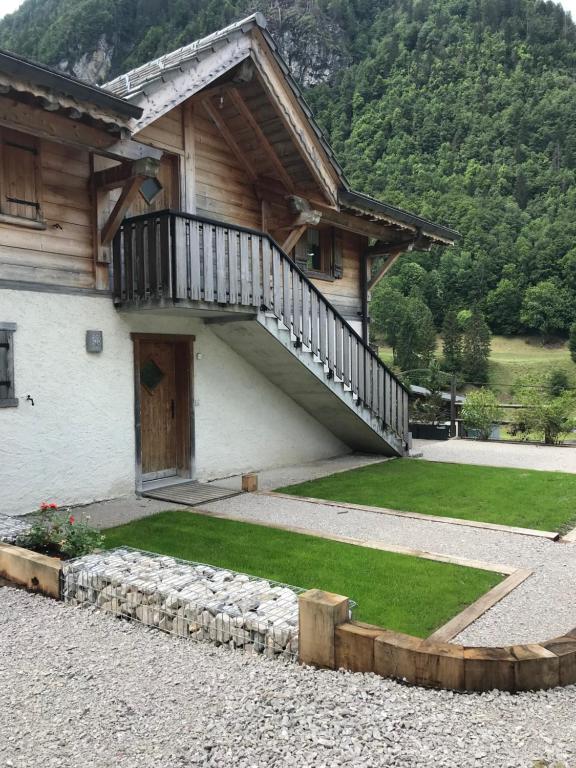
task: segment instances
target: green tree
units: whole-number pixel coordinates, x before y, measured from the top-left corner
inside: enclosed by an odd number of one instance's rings
[[[491,390],[484,388],[468,393],[462,409],[462,417],[464,425],[467,430],[477,430],[479,439],[484,440],[489,439],[493,428],[501,419],[501,408],[495,394]]]
[[[546,381],[546,391],[550,397],[558,397],[570,389],[570,381],[567,372],[562,369],[553,369],[548,375]]]
[[[551,397],[546,391],[534,386],[526,386],[519,391],[517,398],[523,407],[516,413],[515,420],[516,430],[526,436],[541,439],[547,444],[556,444],[561,442],[564,436],[568,435],[576,425],[576,401],[573,393],[568,391],[557,397]]]
[[[406,313],[401,323],[398,335],[396,353],[396,362],[402,371],[408,371],[429,368],[433,360],[436,343],[436,334],[432,314],[430,310],[422,299],[418,296],[412,296],[407,300]]]
[[[395,356],[401,324],[407,312],[408,300],[400,291],[396,289],[387,281],[381,281],[373,291],[370,305],[371,331],[375,339],[384,339],[392,348]]]
[[[490,330],[481,311],[475,307],[467,321],[464,329],[462,347],[462,372],[468,383],[481,384],[488,381],[488,368],[491,345],[491,337]]]
[[[462,345],[463,337],[462,330],[458,321],[457,315],[452,309],[446,313],[442,328],[443,350],[443,364],[445,369],[451,373],[460,371],[462,360]]]
[[[576,364],[576,322],[572,324],[570,329],[569,340],[569,347],[571,358]]]
[[[522,302],[522,294],[517,282],[505,278],[500,281],[496,287],[487,294],[486,301],[486,311],[487,319],[492,330],[496,333],[511,335],[518,332],[520,327],[520,310]]]
[[[525,293],[520,316],[521,322],[531,329],[535,330],[547,336],[565,331],[569,325],[571,312],[569,298],[566,291],[556,281],[549,279],[528,288]]]

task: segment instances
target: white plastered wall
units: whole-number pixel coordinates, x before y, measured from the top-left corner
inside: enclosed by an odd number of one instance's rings
[[[194,368],[195,469],[198,479],[212,479],[232,474],[330,457],[349,451],[346,446],[216,337],[201,320],[179,316],[152,316],[144,312],[118,314],[109,298],[0,289],[0,322],[16,322],[18,326],[14,339],[15,379],[19,407],[0,409],[0,514],[22,514],[36,509],[43,500],[72,505],[131,494],[135,485],[134,390],[131,332],[192,334],[196,336]],[[90,329],[103,330],[105,351],[97,355],[85,352],[85,331]],[[25,399],[29,393],[35,405]]]

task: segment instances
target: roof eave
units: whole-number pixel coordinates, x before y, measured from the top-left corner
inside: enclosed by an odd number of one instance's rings
[[[416,230],[422,235],[436,241],[451,245],[461,238],[460,233],[447,227],[435,223],[404,210],[374,199],[368,196],[349,189],[341,189],[339,193],[339,202],[345,206],[349,205],[361,211],[382,217],[391,222],[407,226]]]
[[[90,102],[102,109],[124,118],[139,118],[142,114],[141,108],[96,86],[91,85],[53,69],[36,63],[6,51],[0,50],[0,70],[12,76],[23,78],[33,83],[84,101]]]

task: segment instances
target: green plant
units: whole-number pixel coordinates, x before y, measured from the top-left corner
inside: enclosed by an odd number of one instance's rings
[[[518,400],[523,407],[518,411],[515,420],[516,431],[522,433],[528,437],[534,435],[538,438],[543,439],[546,444],[557,444],[561,442],[563,437],[569,434],[576,424],[576,400],[572,392],[566,391],[557,397],[553,397],[534,386],[526,385],[518,391]]]
[[[100,532],[93,528],[83,521],[77,521],[74,516],[58,512],[57,505],[43,503],[38,511],[35,521],[27,532],[19,536],[16,543],[21,546],[41,553],[59,555],[69,558],[79,557],[89,553],[103,544],[103,537]]]
[[[548,393],[551,397],[558,397],[570,389],[570,381],[567,372],[562,369],[553,369],[547,377],[546,386]]]
[[[468,429],[478,430],[479,434],[479,439],[485,440],[489,439],[494,424],[499,422],[500,418],[500,406],[494,393],[486,388],[482,388],[467,395],[465,404],[462,409],[462,415],[464,426]]]

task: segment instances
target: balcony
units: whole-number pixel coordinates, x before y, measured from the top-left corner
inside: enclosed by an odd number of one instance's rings
[[[377,431],[395,436],[394,454],[405,452],[408,429],[408,391],[278,245],[266,234],[184,213],[167,210],[124,220],[113,242],[113,297],[118,308],[136,310],[153,308],[186,310],[200,316],[216,318],[226,316],[238,322],[252,320],[269,330],[271,320],[286,334],[284,347],[303,362],[305,357],[316,365],[317,373],[332,392],[345,399]]]

